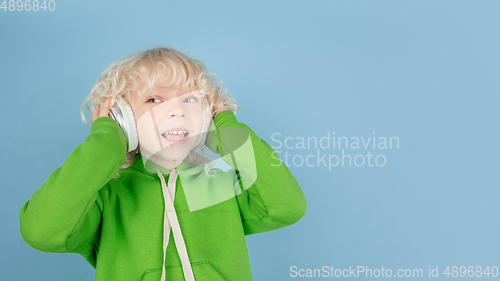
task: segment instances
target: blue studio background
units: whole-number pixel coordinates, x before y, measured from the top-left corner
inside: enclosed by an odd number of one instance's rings
[[[301,185],[308,200],[307,214],[298,224],[276,231],[246,237],[255,280],[290,280],[306,274],[306,269],[365,267],[372,270],[391,269],[394,277],[402,269],[421,269],[427,280],[429,268],[439,270],[439,278],[445,279],[445,267],[460,266],[489,267],[491,273],[500,266],[499,148],[498,143],[500,55],[500,3],[495,1],[198,1],[55,1],[55,11],[12,11],[0,9],[0,88],[2,100],[0,113],[2,158],[0,162],[1,183],[0,280],[93,280],[94,270],[79,255],[41,253],[27,246],[20,237],[18,219],[19,209],[88,134],[90,129],[80,122],[79,109],[96,80],[107,66],[133,52],[164,45],[178,48],[202,62],[221,77],[242,108],[236,116],[277,150]],[[326,142],[327,136],[361,140],[358,147],[338,148]],[[324,137],[323,146],[301,146],[301,138],[320,141]],[[386,149],[377,146],[384,140],[393,137],[393,146]],[[362,142],[375,138],[378,145],[364,147]],[[338,156],[339,165],[328,166],[330,158],[335,165]],[[347,154],[356,161],[349,164]]]

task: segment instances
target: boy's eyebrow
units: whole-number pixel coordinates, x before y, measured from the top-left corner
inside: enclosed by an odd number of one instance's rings
[[[187,93],[183,95],[188,95],[195,94],[195,93],[203,91],[204,90],[194,90],[196,91],[192,91],[188,93]]]

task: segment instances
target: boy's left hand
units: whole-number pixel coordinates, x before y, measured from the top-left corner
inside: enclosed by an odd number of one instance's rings
[[[100,105],[96,106],[92,114],[92,123],[94,123],[97,118],[104,117],[110,117],[109,114],[109,109],[111,102],[112,98],[110,97],[108,97],[102,105]]]
[[[223,104],[219,109],[219,113],[225,111],[230,109],[228,108]]]
[[[214,114],[212,117],[212,119],[216,119],[214,118],[219,114],[224,111],[231,110],[228,108],[223,104],[222,106],[217,109],[219,109],[217,114]]]

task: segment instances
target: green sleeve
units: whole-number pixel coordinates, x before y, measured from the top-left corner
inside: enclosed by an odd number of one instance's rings
[[[98,191],[117,173],[119,166],[124,163],[126,154],[126,139],[115,121],[110,118],[100,117],[93,123],[90,134],[82,144],[78,145],[64,162],[62,166],[54,171],[43,184],[22,207],[20,211],[20,229],[22,237],[27,244],[40,251],[61,253],[72,252],[82,254],[90,263],[95,265],[95,259],[92,263],[92,251],[96,242],[99,238],[98,232],[101,219],[102,200]]]
[[[307,206],[306,199],[297,181],[288,168],[280,159],[271,146],[261,139],[246,125],[237,121],[235,114],[230,111],[223,111],[216,116],[213,123],[212,130],[208,137],[207,144],[211,150],[221,154],[222,159],[236,171],[241,192],[236,196],[244,229],[246,235],[269,231],[287,226],[298,222],[305,214]]]

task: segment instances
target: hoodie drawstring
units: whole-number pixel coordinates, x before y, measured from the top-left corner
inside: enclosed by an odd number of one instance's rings
[[[195,281],[184,240],[181,231],[174,205],[176,183],[177,177],[180,171],[178,170],[172,170],[169,177],[168,186],[165,184],[165,180],[162,174],[159,170],[155,169],[161,181],[163,195],[165,203],[164,223],[163,244],[163,261],[161,281],[165,281],[166,275],[165,268],[166,254],[170,232],[170,228],[172,228],[175,243],[182,265],[184,276],[186,281]]]

